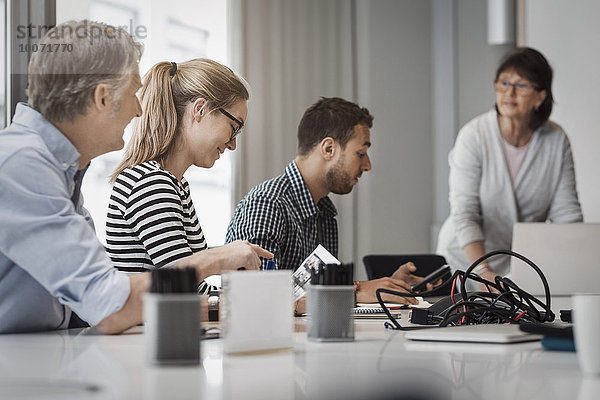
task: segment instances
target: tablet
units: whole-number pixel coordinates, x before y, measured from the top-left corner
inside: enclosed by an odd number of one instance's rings
[[[521,331],[519,325],[499,324],[486,324],[482,325],[455,326],[433,329],[418,330],[407,332],[404,337],[411,340],[428,341],[461,342],[484,343],[504,343],[502,344],[534,341],[541,340],[542,336]]]

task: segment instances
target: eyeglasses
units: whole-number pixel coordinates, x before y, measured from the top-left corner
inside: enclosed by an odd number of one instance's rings
[[[531,94],[534,90],[539,91],[540,89],[533,85],[529,83],[520,82],[512,83],[506,80],[496,80],[495,83],[495,88],[497,92],[504,93],[508,91],[512,88],[514,88],[517,94],[522,95],[527,95]]]
[[[236,138],[241,132],[244,126],[244,123],[240,121],[235,117],[228,112],[222,108],[217,109],[224,115],[231,120],[235,122],[238,126],[235,130],[230,138],[229,142],[233,142]]]

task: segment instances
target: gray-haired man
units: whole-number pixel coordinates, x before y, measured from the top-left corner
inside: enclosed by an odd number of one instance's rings
[[[87,21],[74,21],[56,26],[39,41],[38,48],[58,50],[32,53],[28,73],[28,105],[19,103],[11,125],[0,134],[0,333],[37,331],[68,328],[72,311],[104,333],[120,332],[142,321],[142,294],[148,286],[148,274],[126,276],[115,269],[95,235],[89,215],[84,208],[80,188],[84,172],[94,157],[123,147],[123,130],[132,118],[141,114],[141,107],[136,94],[141,85],[138,66],[142,48],[126,31],[103,24]],[[227,251],[216,248],[199,253],[194,261],[199,279],[228,268],[238,267],[255,268],[260,264],[259,256],[271,255],[250,243],[239,242]]]

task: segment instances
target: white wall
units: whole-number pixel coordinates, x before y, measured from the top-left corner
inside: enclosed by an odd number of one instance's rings
[[[547,57],[554,70],[553,94],[556,102],[551,119],[562,125],[570,138],[574,157],[578,190],[585,222],[600,222],[600,164],[598,154],[600,150],[599,114],[600,106],[600,78],[600,54],[597,47],[600,42],[600,26],[597,19],[600,14],[600,2],[593,0],[564,1],[560,0],[527,0],[525,18],[526,28],[524,40],[526,44],[539,50]]]
[[[429,227],[433,220],[433,156],[431,28],[432,16],[432,3],[428,1],[412,1],[378,0],[378,1],[357,1],[357,28],[358,103],[369,108],[375,119],[371,137],[373,145],[370,151],[372,171],[365,174],[356,189],[358,193],[357,261],[362,265],[361,259],[363,255],[371,253],[395,253],[428,252],[430,242]]]
[[[238,48],[238,56],[234,58],[233,65],[250,83],[252,94],[244,137],[238,143],[234,158],[236,162],[236,190],[234,197],[236,203],[255,185],[265,180],[281,174],[285,167],[296,155],[297,143],[297,126],[305,110],[322,96],[328,97],[337,96],[353,100],[354,90],[353,34],[352,29],[353,3],[346,0],[314,0],[292,1],[270,0],[231,0],[231,14],[232,40],[234,47]],[[355,194],[343,196],[332,196],[339,213],[338,224],[340,235],[338,257],[345,262],[353,261],[355,249]]]
[[[479,0],[461,0],[455,2],[456,8],[456,20],[457,34],[456,38],[457,70],[457,103],[458,129],[478,115],[490,110],[495,105],[495,92],[493,86],[496,70],[502,57],[515,48],[514,44],[500,45],[488,45],[487,40],[487,2]]]

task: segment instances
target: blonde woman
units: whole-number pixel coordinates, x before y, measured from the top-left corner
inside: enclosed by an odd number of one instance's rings
[[[106,226],[107,240],[107,251],[116,266],[122,270],[134,270],[160,268],[184,263],[191,265],[206,262],[207,257],[196,257],[191,255],[208,248],[191,199],[189,186],[183,175],[190,166],[210,168],[226,149],[235,150],[237,136],[241,131],[247,116],[249,93],[246,82],[223,65],[209,59],[194,59],[181,63],[161,62],[153,66],[145,76],[140,96],[143,112],[136,124],[123,160],[112,175],[113,190],[110,199]],[[223,270],[235,268],[243,252],[251,249],[259,256],[271,258],[271,254],[255,245],[240,241],[219,248],[207,250],[203,253],[212,253]],[[203,281],[199,287],[199,293],[206,294],[211,288]]]

